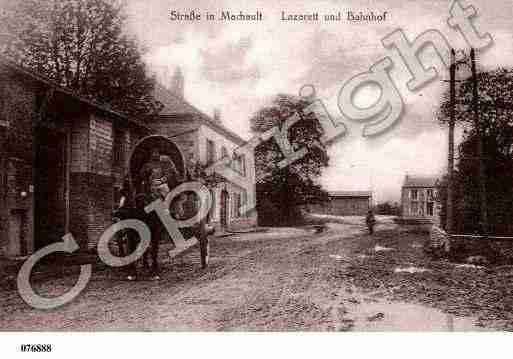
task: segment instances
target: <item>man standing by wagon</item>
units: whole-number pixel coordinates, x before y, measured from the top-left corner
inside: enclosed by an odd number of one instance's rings
[[[178,185],[178,173],[174,164],[167,156],[161,156],[158,149],[152,149],[150,159],[142,168],[139,175],[143,193],[145,196],[145,206],[158,199],[164,200],[171,189]],[[159,244],[161,240],[163,228],[156,213],[152,212],[147,216],[147,223],[151,230],[151,256],[152,266],[151,264],[152,279],[156,280],[160,279],[160,271],[158,263],[158,256]]]

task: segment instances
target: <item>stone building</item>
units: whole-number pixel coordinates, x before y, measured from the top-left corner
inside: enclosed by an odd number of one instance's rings
[[[157,84],[154,97],[165,106],[159,116],[152,124],[154,131],[169,137],[177,144],[186,158],[186,162],[190,164],[197,162],[205,164],[211,164],[228,155],[232,159],[231,166],[234,170],[247,178],[250,183],[255,184],[255,165],[253,153],[248,153],[234,157],[234,150],[246,143],[243,139],[222,125],[220,110],[216,109],[211,117],[200,111],[185,100],[184,91],[184,81],[176,77],[183,76],[181,71],[177,70],[174,75],[169,88]],[[245,203],[249,195],[255,196],[255,185],[249,189],[254,193],[248,193],[246,189],[229,180],[224,180],[213,191],[213,205],[210,215],[212,223],[221,231],[227,229],[233,230],[257,225],[257,210],[242,214],[239,209],[242,203]]]
[[[47,78],[0,58],[0,257],[18,257],[27,255],[51,243],[58,241],[67,233],[72,233],[82,250],[93,249],[104,230],[111,225],[111,214],[116,202],[117,192],[126,173],[131,149],[142,137],[158,133],[168,135],[181,146],[189,158],[202,159],[217,157],[211,152],[223,153],[243,144],[243,140],[195,109],[184,101],[173,96],[168,96],[162,116],[151,126],[78,96],[52,82]],[[227,182],[223,188],[229,193],[222,201],[225,211],[233,211],[226,216],[227,226],[233,221],[234,227],[256,224],[255,216],[238,216],[235,204],[243,199],[240,189]],[[241,171],[254,175],[253,158],[242,159]]]
[[[434,177],[423,177],[406,175],[403,183],[401,196],[402,216],[403,219],[424,219],[432,221],[437,219],[439,216],[439,206],[436,201],[437,193],[438,179]]]
[[[71,232],[83,250],[94,247],[101,234],[111,223],[111,214],[114,204],[115,188],[120,186],[124,175],[131,145],[152,131],[148,126],[73,94],[57,85],[48,79],[2,59],[0,65],[0,256],[14,257],[27,255],[40,248],[57,241],[65,234]]]
[[[372,204],[372,191],[333,191],[328,193],[329,199],[325,203],[309,205],[309,210],[314,213],[342,216],[347,216],[352,215],[361,216],[366,215]]]

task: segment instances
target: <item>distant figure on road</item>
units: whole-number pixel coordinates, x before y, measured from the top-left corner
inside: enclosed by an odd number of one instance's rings
[[[366,223],[369,230],[369,234],[371,234],[371,236],[374,232],[374,228],[376,221],[372,210],[369,210],[366,217]]]

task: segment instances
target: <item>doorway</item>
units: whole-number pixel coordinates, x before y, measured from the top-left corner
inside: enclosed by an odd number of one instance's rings
[[[228,213],[229,195],[227,190],[223,189],[221,192],[221,199],[220,218],[221,230],[223,231],[227,229],[228,221]]]
[[[21,209],[12,209],[9,217],[9,221],[8,230],[9,238],[13,241],[11,249],[11,254],[18,256],[26,256],[28,253],[26,238],[27,228],[27,210]]]
[[[36,250],[55,242],[60,241],[65,232],[67,211],[66,210],[66,192],[67,188],[66,179],[66,133],[43,127],[38,127],[35,142],[36,153],[35,157],[34,206],[34,244]]]

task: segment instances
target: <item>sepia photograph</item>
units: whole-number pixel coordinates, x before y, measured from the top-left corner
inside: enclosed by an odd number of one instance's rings
[[[315,355],[299,348],[328,338],[339,346],[365,331],[360,346],[384,348],[371,356],[388,354],[378,335],[398,335],[386,344],[405,342],[407,333],[437,334],[442,341],[455,333],[469,341],[513,331],[513,7],[510,0],[325,0],[321,1],[143,0],[0,0],[0,353],[52,353],[58,357],[84,353],[116,353],[111,346],[121,342],[128,353],[133,349],[127,344],[144,337],[153,355],[187,332],[190,346],[207,352],[211,341],[220,353],[238,337],[240,349],[262,346],[292,332],[290,346],[304,355],[331,356],[329,349]],[[85,337],[86,332],[93,334],[89,347],[83,348]],[[421,338],[409,346],[427,345]],[[216,339],[202,336],[216,331]]]

